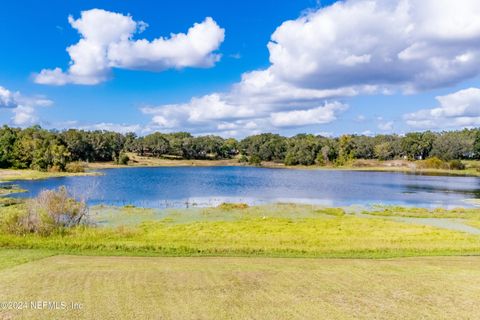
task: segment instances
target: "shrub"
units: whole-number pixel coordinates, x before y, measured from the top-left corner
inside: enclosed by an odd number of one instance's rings
[[[35,198],[28,200],[25,205],[8,207],[3,209],[4,213],[1,217],[1,228],[6,232],[18,234],[36,233],[42,235],[48,235],[54,232],[77,226],[86,221],[88,212],[88,208],[84,201],[78,201],[71,197],[65,187],[61,187],[56,190],[44,190]]]
[[[85,166],[83,163],[79,162],[71,162],[66,165],[65,170],[66,172],[75,173],[80,173],[85,172]]]
[[[249,160],[249,163],[253,165],[261,165],[261,158],[257,155],[252,155]]]
[[[448,169],[448,165],[440,159],[436,157],[432,157],[425,160],[421,161],[418,162],[418,166],[419,168],[436,169]]]
[[[125,153],[121,153],[119,156],[118,160],[118,164],[123,165],[128,165],[128,163],[130,160],[129,156]]]
[[[326,164],[326,162],[323,154],[321,153],[323,152],[319,152],[317,155],[316,160],[317,161],[315,161],[318,166],[325,166]]]
[[[241,155],[238,161],[240,163],[247,163],[248,161],[248,157],[245,155]]]
[[[464,164],[459,160],[453,160],[449,162],[449,168],[452,170],[464,170],[465,168],[465,164]]]
[[[64,171],[61,167],[57,165],[54,165],[48,168],[48,172],[60,172]]]
[[[237,209],[246,209],[249,207],[248,204],[244,203],[221,203],[217,208],[228,211],[230,210]]]
[[[345,215],[345,213],[344,209],[340,208],[323,208],[315,211],[316,213],[323,214],[340,217]]]
[[[24,234],[23,222],[27,214],[24,206],[16,205],[5,207],[2,208],[2,213],[0,216],[0,231],[4,233],[19,234]]]

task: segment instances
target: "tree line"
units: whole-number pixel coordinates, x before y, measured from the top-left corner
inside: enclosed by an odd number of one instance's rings
[[[383,160],[402,159],[417,160],[435,157],[445,161],[467,159],[480,159],[480,129],[466,129],[458,131],[434,132],[413,132],[401,136],[396,134],[371,136],[359,135],[343,135],[339,137],[327,137],[309,134],[301,134],[291,137],[285,137],[277,134],[267,133],[249,136],[241,140],[231,138],[227,139],[214,135],[194,136],[187,132],[167,133],[154,133],[140,137],[133,133],[124,134],[108,131],[89,131],[73,129],[63,131],[49,130],[36,126],[23,129],[4,126],[0,128],[0,168],[10,168],[61,171],[68,170],[69,163],[80,162],[100,162],[113,161],[117,163],[125,164],[129,161],[127,153],[134,153],[141,156],[180,159],[226,159],[238,157],[239,161],[258,164],[264,161],[280,162],[289,165],[344,165],[353,159],[372,159]]]

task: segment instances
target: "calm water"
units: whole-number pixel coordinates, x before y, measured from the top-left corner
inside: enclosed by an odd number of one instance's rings
[[[32,181],[13,182],[30,192],[16,195],[21,198],[34,196],[43,189],[50,189],[65,185],[78,197],[87,198],[90,204],[131,205],[158,208],[168,207],[209,206],[227,201],[244,202],[251,204],[257,204],[273,202],[299,202],[335,206],[385,204],[393,204],[432,207],[441,206],[445,207],[470,206],[465,200],[480,198],[480,178],[464,177],[409,175],[400,173],[273,169],[244,167],[171,167],[167,168],[132,168],[103,170],[104,176],[86,177],[69,177]]]

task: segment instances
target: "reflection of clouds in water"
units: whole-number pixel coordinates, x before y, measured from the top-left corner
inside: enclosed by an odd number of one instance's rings
[[[19,181],[14,183],[32,192],[28,194],[19,194],[14,197],[35,196],[42,189],[54,189],[65,184],[70,192],[78,198],[87,200],[92,205],[100,204],[121,206],[132,205],[140,207],[167,208],[203,207],[216,206],[224,202],[239,202],[255,205],[278,202],[310,204],[328,206],[347,206],[355,204],[364,205],[375,204],[425,206],[473,206],[462,200],[478,197],[479,179],[464,177],[441,177],[409,176],[397,173],[355,172],[273,169],[242,167],[226,167],[204,168],[175,167],[171,168],[137,168],[102,170],[105,176],[71,177],[33,181]]]
[[[439,193],[437,192],[448,193],[453,193],[470,195],[474,195],[476,198],[480,198],[480,189],[467,189],[469,188],[464,186],[461,188],[447,184],[443,185],[437,185],[415,184],[410,185],[405,185],[405,189],[411,193],[418,192]]]
[[[256,205],[276,203],[292,203],[309,204],[316,205],[333,206],[334,201],[330,200],[320,199],[298,198],[287,198],[283,197],[279,198],[265,198],[263,199],[248,197],[192,197],[194,198],[184,199],[183,203],[187,203],[193,206],[204,207],[217,206],[223,203],[245,203],[249,205]]]
[[[292,203],[327,206],[334,206],[334,201],[330,200],[299,198],[267,198],[263,199],[247,197],[193,197],[189,198],[172,200],[143,200],[133,201],[125,200],[103,201],[99,200],[90,202],[94,204],[104,204],[118,206],[133,205],[139,207],[162,208],[180,208],[203,207],[215,207],[220,205],[223,203],[244,203],[251,206],[278,203]]]

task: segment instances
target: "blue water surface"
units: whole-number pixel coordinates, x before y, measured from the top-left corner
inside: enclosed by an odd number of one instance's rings
[[[156,208],[202,206],[212,206],[224,202],[245,202],[251,204],[282,202],[321,204],[331,206],[368,205],[380,204],[389,205],[405,205],[429,207],[466,207],[472,204],[465,200],[480,198],[480,179],[475,177],[435,176],[417,175],[389,172],[362,172],[356,171],[277,169],[246,167],[151,167],[149,168],[126,168],[100,170],[105,175],[97,176],[67,177],[28,181],[17,181],[13,183],[29,191],[26,193],[16,194],[17,197],[31,197],[36,195],[43,189],[52,189],[64,185],[78,198],[86,199],[90,204],[127,205]]]

